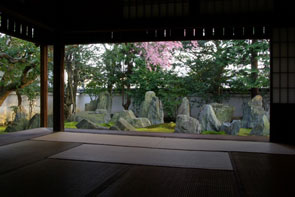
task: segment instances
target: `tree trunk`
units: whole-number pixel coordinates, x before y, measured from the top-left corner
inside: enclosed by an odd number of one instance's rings
[[[19,91],[20,90],[16,90],[17,99],[18,101],[18,105],[17,105],[19,108],[20,110],[22,103],[22,97]]]
[[[72,68],[71,57],[68,57],[71,55],[68,55],[66,59],[66,71],[68,75],[68,80],[67,80],[65,96],[64,105],[64,111],[65,119],[68,119],[70,117],[71,113],[71,107],[73,103],[73,86],[72,88],[73,75]]]
[[[128,93],[129,91],[130,93],[130,82],[127,80],[129,79],[131,74],[132,74],[132,69],[133,67],[132,62],[131,60],[128,64],[126,75],[125,75],[127,79],[126,79],[125,83],[126,81],[127,91],[126,97],[127,99],[125,104],[124,102],[124,98],[123,99],[122,105],[125,110],[128,110],[131,103],[131,99]],[[124,92],[125,91],[123,91],[122,97],[124,97],[125,97]],[[123,90],[124,90],[124,86],[123,84]]]
[[[258,77],[258,72],[257,74],[258,68],[258,55],[256,51],[252,48],[251,55],[251,68],[252,72],[251,73],[251,77],[252,83],[255,83],[257,81]],[[257,87],[252,87],[251,90],[251,98],[254,98],[255,96],[260,94],[259,92],[259,88]],[[255,39],[253,40],[252,41],[252,45],[258,42],[257,41],[256,39]]]

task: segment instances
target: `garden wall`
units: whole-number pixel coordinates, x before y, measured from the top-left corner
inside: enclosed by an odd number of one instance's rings
[[[10,106],[17,106],[17,97],[15,93],[11,93],[0,108],[0,125],[12,120],[13,116],[13,112]],[[232,94],[229,100],[223,102],[235,107],[235,111],[234,116],[237,117],[241,117],[243,114],[242,108],[244,102],[248,102],[250,100],[250,96],[241,94]],[[85,103],[90,103],[90,97],[85,94],[77,95],[77,111],[85,111]],[[122,104],[122,100],[120,95],[114,95],[112,102],[112,113],[114,113],[123,110]],[[199,99],[198,97],[190,97],[191,105],[191,116],[197,118],[200,108],[195,101]],[[48,113],[51,114],[53,113],[53,97],[51,93],[49,93],[48,98]],[[38,96],[34,103],[33,115],[36,113],[40,113],[40,100]],[[29,103],[25,96],[23,98],[23,105],[26,111],[29,112]],[[266,107],[266,111],[268,111],[269,105],[269,96],[265,97],[265,103],[267,103]]]

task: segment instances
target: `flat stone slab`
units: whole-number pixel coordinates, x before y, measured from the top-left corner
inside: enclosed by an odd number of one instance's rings
[[[119,135],[96,134],[82,133],[77,133],[60,132],[52,134],[46,136],[35,138],[33,139],[40,140],[51,141],[72,142],[93,144],[110,145],[128,146],[137,147],[144,147],[165,149],[184,150],[209,151],[234,152],[250,152],[257,153],[280,154],[284,154],[295,155],[295,146],[278,144],[274,143],[266,142],[235,141],[227,140],[218,140],[196,139],[185,139],[162,137],[133,136]]]
[[[230,159],[228,153],[222,152],[189,151],[156,149],[148,148],[128,147],[116,146],[96,145],[85,144],[71,149],[55,155],[49,158],[61,159],[76,160],[86,161],[109,162],[113,163],[134,164],[157,166],[191,168],[213,169],[220,170],[233,170]]]

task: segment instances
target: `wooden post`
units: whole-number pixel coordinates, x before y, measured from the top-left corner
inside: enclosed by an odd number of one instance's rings
[[[41,120],[40,125],[42,127],[48,127],[48,46],[42,44],[40,47],[40,52],[41,52],[40,56],[41,66],[41,87],[40,91],[41,101],[40,106],[41,104],[41,110],[40,114],[41,114],[40,122]]]
[[[54,132],[59,131],[64,131],[64,61],[65,49],[65,45],[59,42],[54,44],[54,75],[53,106],[53,130]]]

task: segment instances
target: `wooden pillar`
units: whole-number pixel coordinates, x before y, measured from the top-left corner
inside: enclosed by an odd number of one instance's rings
[[[65,49],[65,45],[59,42],[54,44],[54,78],[53,99],[53,130],[54,132],[59,131],[64,131],[64,61]]]
[[[42,44],[40,47],[40,52],[41,52],[40,56],[41,68],[41,84],[40,95],[41,99],[40,103],[41,109],[40,113],[41,115],[40,122],[41,120],[40,125],[42,127],[48,127],[48,46]]]

